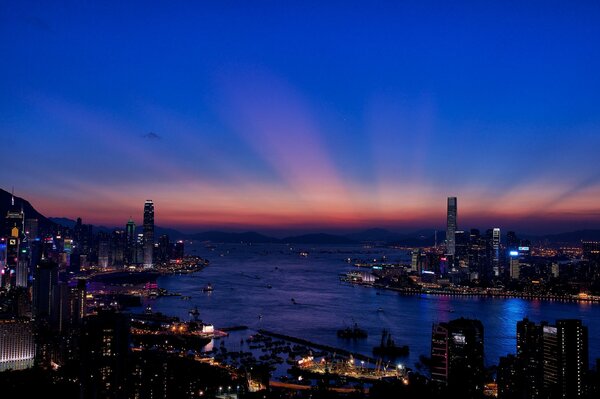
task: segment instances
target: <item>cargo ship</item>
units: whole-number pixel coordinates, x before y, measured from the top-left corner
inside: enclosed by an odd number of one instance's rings
[[[409,348],[407,345],[401,346],[397,346],[388,330],[384,329],[382,333],[382,336],[380,345],[373,348],[373,355],[378,356],[392,358],[408,356],[409,352]]]
[[[366,330],[360,329],[357,324],[356,322],[353,327],[347,327],[343,329],[341,329],[337,331],[337,335],[339,338],[350,339],[358,339],[367,338],[368,334]]]

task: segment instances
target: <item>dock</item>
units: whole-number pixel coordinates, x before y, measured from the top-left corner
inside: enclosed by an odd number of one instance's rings
[[[349,357],[351,356],[356,359],[374,364],[377,363],[377,359],[359,353],[355,353],[347,350],[326,345],[315,343],[304,339],[282,334],[262,329],[259,329],[258,332],[266,336],[270,336],[276,338],[314,348],[332,353],[334,353]]]

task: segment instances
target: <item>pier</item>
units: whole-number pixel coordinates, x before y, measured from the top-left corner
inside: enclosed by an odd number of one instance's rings
[[[377,363],[377,359],[358,353],[354,353],[347,350],[326,345],[315,343],[308,340],[303,339],[273,332],[267,330],[259,329],[258,332],[266,336],[270,336],[276,338],[314,348],[332,353],[334,353],[349,357],[351,356],[356,359],[360,360],[374,364]]]

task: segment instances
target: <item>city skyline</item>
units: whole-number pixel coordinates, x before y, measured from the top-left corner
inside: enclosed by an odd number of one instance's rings
[[[530,233],[548,233],[600,226],[600,170],[593,151],[600,143],[600,81],[595,71],[600,69],[598,45],[600,8],[594,3],[529,5],[409,5],[282,7],[262,4],[250,6],[189,5],[164,12],[163,8],[139,7],[134,2],[114,8],[93,3],[69,7],[6,5],[0,30],[6,38],[1,47],[9,62],[0,67],[6,78],[0,84],[0,180],[49,216],[82,217],[93,224],[121,225],[138,212],[135,204],[149,196],[160,206],[160,224],[188,231],[212,228],[271,230],[333,230],[378,227],[403,229],[444,228],[443,197],[461,197],[461,226],[498,226]]]
[[[46,2],[0,0],[0,159],[0,391],[3,397],[111,398],[346,399],[432,398],[497,399],[600,399],[600,268],[600,17],[600,1],[475,2],[471,0],[289,2],[228,0],[219,2],[76,1]]]

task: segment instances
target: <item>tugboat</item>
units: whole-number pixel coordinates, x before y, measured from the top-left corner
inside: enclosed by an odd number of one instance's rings
[[[204,292],[212,292],[214,289],[211,284],[212,283],[208,283],[202,290]]]
[[[373,348],[373,354],[377,356],[387,357],[391,358],[402,357],[408,356],[409,352],[409,347],[406,345],[397,347],[388,330],[384,329],[382,335],[381,342],[379,346]]]
[[[337,335],[339,338],[350,339],[358,339],[367,338],[368,334],[367,331],[359,328],[358,327],[357,323],[354,323],[354,325],[352,328],[348,327],[344,328],[346,329],[341,329],[337,331]]]

